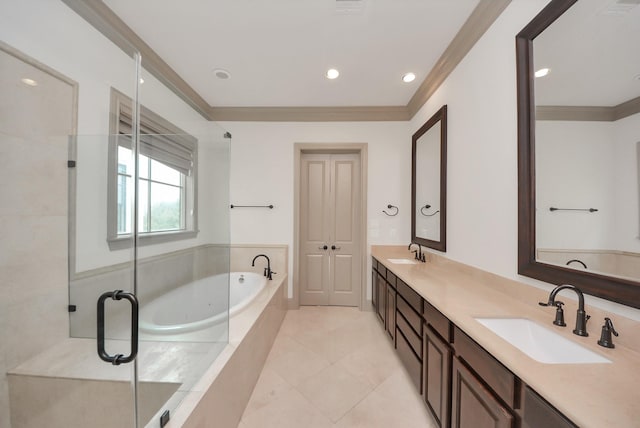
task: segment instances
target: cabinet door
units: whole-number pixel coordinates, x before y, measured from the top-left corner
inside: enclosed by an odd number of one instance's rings
[[[514,422],[514,417],[493,395],[456,357],[453,361],[452,404],[452,427],[457,428],[513,428]]]
[[[374,269],[372,269],[371,281],[372,283],[372,305],[375,311],[377,312],[377,278],[378,272]],[[376,263],[374,259],[373,263]]]
[[[533,390],[526,386],[524,388],[522,428],[535,428],[539,427],[550,428],[577,428],[574,424],[547,402]]]
[[[448,428],[450,424],[451,399],[450,395],[452,355],[452,351],[448,344],[438,336],[425,324],[424,326],[423,345],[423,379],[424,399],[429,409],[441,428]]]
[[[384,327],[385,326],[386,312],[386,298],[387,288],[385,279],[379,274],[376,275],[377,287],[377,310],[378,316]]]
[[[396,305],[396,290],[387,284],[386,315],[386,329],[392,340],[394,342],[396,325],[395,319]]]

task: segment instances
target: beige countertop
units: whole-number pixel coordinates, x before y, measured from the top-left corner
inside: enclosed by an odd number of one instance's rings
[[[552,325],[556,309],[538,306],[539,301],[547,301],[549,292],[515,281],[510,280],[431,254],[427,263],[409,264],[394,264],[387,260],[394,258],[414,258],[405,246],[373,246],[371,251],[373,256],[423,297],[521,379],[580,427],[602,428],[607,427],[625,428],[640,427],[640,323],[615,314],[608,314],[587,304],[585,310],[592,317],[587,326],[589,337],[580,337],[573,334],[577,304],[570,292],[561,292],[565,307],[566,328]],[[545,364],[532,359],[476,321],[474,317],[521,317],[530,319],[579,344],[609,359],[613,363],[597,364]],[[597,345],[605,315],[611,317],[621,337],[614,337],[615,349],[607,349]]]

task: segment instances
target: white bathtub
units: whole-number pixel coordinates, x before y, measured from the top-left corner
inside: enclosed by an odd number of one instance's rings
[[[197,331],[219,324],[241,311],[265,288],[267,281],[264,276],[249,272],[233,272],[228,275],[224,274],[207,277],[181,286],[142,305],[139,318],[139,327],[141,332],[152,334],[172,335]],[[227,278],[229,278],[229,286],[227,289]]]

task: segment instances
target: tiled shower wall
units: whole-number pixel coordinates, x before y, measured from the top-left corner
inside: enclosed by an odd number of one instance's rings
[[[73,134],[76,97],[74,84],[54,72],[27,59],[23,60],[15,56],[20,54],[0,42],[0,68],[2,72],[0,106],[0,219],[0,327],[0,426],[9,427],[8,383],[5,373],[25,360],[68,337],[67,286],[67,183],[68,135]],[[38,86],[28,86],[20,81],[25,77],[36,81]]]

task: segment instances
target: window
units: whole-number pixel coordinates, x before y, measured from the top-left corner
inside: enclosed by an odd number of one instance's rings
[[[142,106],[140,116],[140,137],[138,163],[138,205],[137,209],[138,243],[144,245],[195,237],[197,233],[196,186],[197,140]],[[112,88],[111,138],[109,145],[109,190],[108,243],[112,250],[126,248],[131,245],[133,218],[136,214],[133,206],[135,187],[134,155],[131,142],[132,126],[131,99]]]

